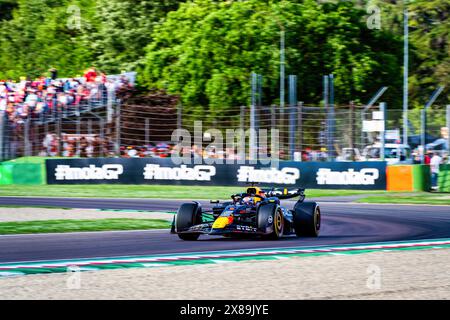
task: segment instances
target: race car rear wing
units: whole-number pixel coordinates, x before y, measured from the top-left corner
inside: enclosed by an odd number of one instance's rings
[[[276,197],[280,199],[281,200],[285,199],[289,199],[297,197],[302,197],[302,199],[306,198],[304,193],[305,189],[303,188],[289,189],[285,188],[281,190],[279,189],[272,189],[268,191],[266,191],[266,195],[269,197]]]

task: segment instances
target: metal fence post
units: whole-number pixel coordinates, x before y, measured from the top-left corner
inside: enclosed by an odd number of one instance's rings
[[[325,130],[325,141],[324,141],[326,146],[328,158],[329,159],[330,150],[329,149],[330,126],[329,121],[329,110],[328,106],[329,100],[329,76],[324,74],[323,79],[323,97],[324,109],[326,113]]]
[[[5,124],[5,111],[0,111],[0,161],[1,161],[5,160],[4,153],[4,142]]]
[[[252,115],[252,110],[251,113],[251,117],[250,121],[252,122],[253,121],[253,125],[252,128],[256,131],[257,131],[259,127],[258,118],[258,107],[260,99],[260,80],[262,79],[260,75],[253,72],[252,71],[251,88],[251,106],[253,106],[253,116]]]
[[[262,93],[263,79],[262,75],[258,74],[257,76],[258,84],[258,106],[261,107],[262,105]]]
[[[360,119],[361,123],[360,141],[361,149],[364,149],[365,141],[364,123],[365,119],[365,109],[364,107],[361,111]]]
[[[244,128],[245,124],[244,120],[245,114],[245,106],[241,106],[240,109],[240,123],[239,125],[241,130],[244,131],[245,131],[245,126]]]
[[[249,159],[252,160],[256,160],[257,152],[256,128],[255,127],[255,105],[252,104],[250,107],[250,125],[249,146]]]
[[[57,152],[58,156],[62,156],[62,121],[60,112],[57,109],[57,135],[58,143]]]
[[[107,93],[107,122],[108,124],[112,122],[113,120],[113,105],[114,91],[113,89],[109,87],[106,91]]]
[[[1,111],[0,113],[1,117],[0,122],[0,161],[2,161],[7,160],[11,158],[11,130],[9,122],[9,119],[5,111]]]
[[[381,155],[381,160],[384,161],[385,161],[385,140],[386,122],[386,103],[382,102],[380,104],[380,111],[382,112],[383,120],[383,130],[381,133],[381,149],[380,151]]]
[[[75,114],[77,118],[79,118],[81,113],[81,108],[80,104],[77,104],[75,111]]]
[[[335,117],[334,94],[334,78],[333,74],[330,74],[329,77],[329,108],[328,112],[329,118],[329,131],[328,144],[327,149],[329,149],[327,153],[328,155],[328,159],[329,161],[333,161],[335,157],[334,143],[335,139]]]
[[[446,112],[446,118],[447,136],[447,147],[448,163],[450,163],[450,105],[447,105]]]
[[[145,118],[145,145],[149,145],[149,118]]]
[[[421,142],[423,149],[423,155],[421,159],[421,161],[423,165],[425,159],[426,145],[426,140],[427,118],[427,113],[426,115],[427,110],[431,107],[438,97],[442,92],[444,90],[445,86],[439,86],[433,93],[421,112],[421,124],[422,128],[421,133]]]
[[[58,112],[57,100],[56,95],[55,95],[52,100],[52,119],[57,120]]]
[[[255,98],[254,102],[255,108],[255,130],[258,131],[260,127],[260,116],[262,104],[262,82],[263,80],[262,75],[256,73],[255,78],[256,76]]]
[[[284,27],[281,27],[280,34],[280,120],[282,124],[283,122],[284,115],[285,97],[285,32]]]
[[[303,102],[299,102],[297,106],[297,129],[296,131],[298,132],[297,145],[297,149],[300,153],[300,159],[302,159],[301,157],[303,149]]]
[[[76,134],[77,138],[76,143],[76,154],[79,155],[81,153],[80,149],[80,145],[81,127],[81,120],[78,115],[76,122]]]
[[[277,130],[276,111],[276,105],[272,105],[268,108],[270,108],[270,123],[271,129]],[[274,138],[272,130],[271,131],[270,133],[271,141],[273,141]],[[271,145],[270,151],[271,157],[273,156],[272,153],[272,142]],[[278,143],[280,143],[280,137],[278,137]],[[279,157],[278,155],[277,157]]]
[[[92,135],[92,119],[88,119],[88,124],[87,122],[88,129],[87,127],[88,131],[87,129],[88,132],[88,135]]]
[[[296,119],[295,112],[295,104],[289,106],[290,111],[289,118],[289,159],[292,160],[294,159],[295,145],[295,117]]]
[[[295,146],[295,115],[297,100],[297,95],[296,91],[297,83],[297,75],[289,75],[289,144],[288,142],[289,148],[289,160],[293,160],[294,156]]]
[[[255,160],[256,158],[256,154],[255,150],[257,150],[257,148],[256,143],[257,145],[256,136],[256,101],[257,79],[257,74],[253,72],[252,71],[251,78],[251,94],[250,117],[250,122],[249,145],[249,159],[251,160]]]
[[[24,128],[23,133],[24,137],[24,142],[23,155],[25,156],[29,156],[29,123],[30,121],[29,114],[24,122]]]
[[[421,117],[421,143],[422,151],[421,158],[421,162],[423,165],[425,161],[426,147],[426,109],[424,108],[422,108],[420,113]]]
[[[119,158],[120,157],[120,153],[121,135],[120,129],[121,115],[121,103],[120,99],[117,100],[116,113],[116,154]]]
[[[276,105],[272,105],[270,106],[271,118],[271,128],[276,128]]]
[[[47,118],[49,117],[45,117],[44,120],[44,130],[46,134],[49,132],[49,125],[48,120]]]
[[[33,143],[36,147],[35,148],[36,152],[33,153],[33,148],[32,151],[32,155],[39,155],[40,153],[40,145],[41,145],[39,140],[40,138],[40,134],[39,136],[40,130],[39,130],[40,128],[39,123],[35,122],[34,124]]]
[[[103,150],[104,152],[104,143],[105,145],[104,136],[105,138],[104,131],[104,120],[102,119],[100,119],[100,152],[100,156],[103,157],[104,155]]]
[[[178,103],[177,114],[177,128],[180,129],[182,128],[182,104],[180,103]]]
[[[349,136],[349,147],[353,150],[354,146],[355,125],[355,119],[354,115],[355,111],[355,106],[354,101],[351,101],[350,103],[349,122],[350,129]],[[352,150],[352,153],[353,155],[353,151]]]

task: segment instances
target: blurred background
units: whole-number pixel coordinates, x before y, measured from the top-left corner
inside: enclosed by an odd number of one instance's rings
[[[294,1],[282,0],[216,1],[206,0],[184,1],[161,0],[155,1],[82,0],[77,1],[25,0],[2,0],[0,4],[0,159],[7,160],[23,156],[100,157],[168,157],[173,149],[171,134],[176,127],[192,130],[194,121],[202,120],[204,129],[278,129],[280,133],[280,159],[300,161],[341,161],[386,160],[390,163],[427,163],[430,157],[427,152],[436,152],[447,162],[449,144],[448,129],[450,121],[448,80],[450,67],[449,52],[449,0],[383,1]],[[226,152],[206,143],[202,146],[192,146],[191,152],[203,157],[220,158]]]

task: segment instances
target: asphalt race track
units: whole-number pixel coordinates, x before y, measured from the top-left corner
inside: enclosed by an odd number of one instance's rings
[[[11,262],[64,259],[125,256],[225,250],[311,246],[408,240],[450,238],[450,206],[386,205],[357,204],[342,202],[330,202],[331,199],[318,199],[322,212],[322,228],[320,238],[298,238],[291,236],[278,241],[249,240],[238,240],[219,237],[203,236],[196,242],[180,241],[176,235],[172,235],[166,230],[98,232],[58,234],[14,235],[0,236],[0,262]],[[151,211],[175,211],[183,200],[131,199],[111,199],[35,198],[1,197],[0,203],[5,205],[54,206],[80,208],[148,210]],[[288,207],[292,206],[293,202],[287,201],[283,203]],[[210,207],[209,203],[202,201],[203,207]]]

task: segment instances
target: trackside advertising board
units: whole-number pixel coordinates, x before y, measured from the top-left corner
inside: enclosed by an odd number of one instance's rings
[[[251,182],[256,182],[263,186],[286,186],[327,189],[386,190],[386,162],[304,162],[282,161],[277,168],[255,164],[204,164],[176,165],[169,159],[137,158],[94,158],[90,159],[64,159],[46,160],[47,184],[149,184],[172,185],[206,185],[227,186],[246,185]]]

